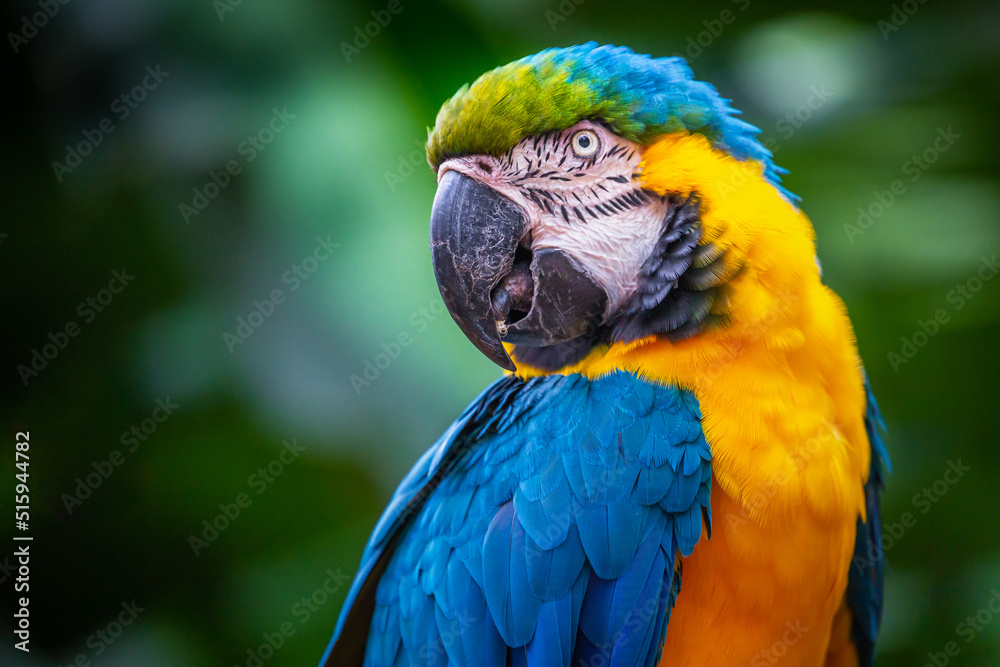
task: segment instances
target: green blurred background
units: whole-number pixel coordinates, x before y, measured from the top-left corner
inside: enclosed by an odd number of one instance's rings
[[[11,650],[11,615],[4,611],[0,663],[110,665],[255,665],[314,665],[326,644],[367,535],[399,478],[498,370],[474,350],[443,311],[430,267],[426,226],[435,183],[419,149],[442,101],[485,70],[544,48],[595,39],[658,55],[686,54],[698,78],[713,82],[762,132],[815,225],[826,281],[844,297],[888,425],[895,468],[886,492],[884,523],[897,526],[888,543],[887,598],[879,665],[922,665],[953,640],[961,650],[950,665],[994,665],[1000,655],[1000,618],[969,634],[958,625],[981,611],[1000,588],[1000,512],[996,511],[1000,278],[975,282],[984,260],[1000,250],[997,111],[1000,106],[1000,7],[983,3],[844,1],[806,10],[801,2],[719,1],[704,3],[556,0],[400,0],[399,14],[386,14],[387,2],[94,0],[51,1],[58,11],[33,33],[40,4],[4,3],[6,93],[0,267],[3,315],[0,498],[12,506],[15,430],[31,430],[31,654]],[[13,578],[8,540],[0,549],[0,578],[8,606]],[[115,270],[135,276],[117,295],[106,290]],[[133,599],[138,617],[120,633],[114,624]],[[259,648],[283,628],[294,630],[275,651]],[[235,520],[218,516],[240,498],[247,501]],[[305,450],[280,462],[285,439]],[[959,478],[945,472],[958,461],[970,469]],[[227,527],[213,537],[203,521]],[[262,303],[280,288],[281,303]],[[948,321],[930,326],[940,308]]]

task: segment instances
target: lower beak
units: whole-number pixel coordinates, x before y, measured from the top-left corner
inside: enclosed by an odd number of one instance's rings
[[[450,169],[441,177],[431,213],[430,238],[434,272],[444,303],[460,328],[477,348],[495,363],[509,371],[517,370],[503,346],[502,341],[535,347],[551,345],[578,337],[592,331],[603,315],[608,296],[566,253],[557,249],[541,249],[533,253],[526,243],[530,230],[527,216],[520,206],[483,183]]]

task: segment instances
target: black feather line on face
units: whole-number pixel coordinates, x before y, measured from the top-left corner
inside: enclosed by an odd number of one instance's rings
[[[677,196],[668,199],[669,207],[663,222],[661,235],[652,253],[641,266],[637,290],[616,315],[609,318],[608,322],[583,336],[548,347],[534,348],[517,345],[512,349],[515,360],[548,371],[555,371],[579,362],[596,347],[614,342],[628,342],[655,335],[674,341],[692,336],[708,328],[725,323],[725,316],[713,310],[723,296],[722,292],[735,272],[726,262],[726,253],[711,243],[701,243],[702,231],[700,219],[701,201],[695,194],[684,198]],[[638,190],[629,194],[640,204],[649,200],[650,194]],[[621,201],[633,202],[623,196]],[[595,218],[590,208],[584,207]]]

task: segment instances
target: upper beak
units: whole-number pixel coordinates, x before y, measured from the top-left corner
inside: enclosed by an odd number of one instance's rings
[[[526,243],[530,230],[528,218],[522,208],[490,187],[460,172],[448,170],[440,180],[431,215],[430,236],[434,271],[444,302],[455,321],[474,345],[490,359],[506,370],[517,370],[500,340],[531,346],[547,346],[590,333],[603,315],[607,299],[605,291],[562,250],[549,248],[531,252]]]
[[[502,345],[490,302],[493,289],[513,266],[516,248],[528,229],[528,221],[521,208],[489,187],[459,172],[448,170],[440,180],[431,213],[430,234],[433,268],[444,303],[460,328],[477,348],[498,365],[512,372],[516,368]]]

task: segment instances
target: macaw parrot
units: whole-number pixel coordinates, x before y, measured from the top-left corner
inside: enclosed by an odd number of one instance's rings
[[[438,184],[429,220],[433,268],[444,303],[463,332],[482,353],[508,372],[478,396],[407,474],[375,527],[322,662],[322,666],[601,667],[717,665],[871,666],[883,606],[879,495],[889,463],[877,404],[868,385],[844,304],[821,280],[813,229],[751,125],[679,58],[654,58],[620,47],[591,44],[546,50],[485,73],[442,105],[425,147]]]

